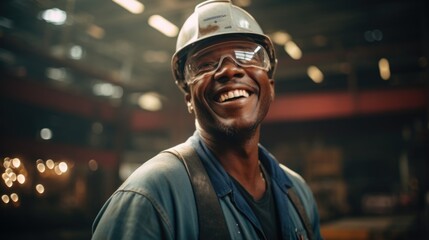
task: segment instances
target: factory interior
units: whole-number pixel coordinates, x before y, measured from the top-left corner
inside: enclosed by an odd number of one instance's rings
[[[0,183],[0,226],[2,239],[90,239],[92,222],[105,201],[136,168],[161,151],[184,141],[195,132],[194,116],[188,113],[183,94],[175,84],[171,68],[171,58],[175,51],[178,31],[200,0],[135,0],[131,1],[109,0],[2,0],[0,6],[0,168],[3,177]],[[425,239],[429,230],[429,2],[421,0],[365,0],[353,1],[331,0],[231,0],[235,4],[252,14],[275,45],[278,61],[274,79],[276,96],[261,129],[261,144],[275,155],[278,161],[299,173],[311,187],[319,209],[322,235],[327,239]],[[122,2],[133,2],[136,8],[130,9]]]

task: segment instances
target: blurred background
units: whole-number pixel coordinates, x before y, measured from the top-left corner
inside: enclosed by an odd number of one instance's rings
[[[3,0],[0,4],[0,171],[0,226],[2,239],[90,239],[91,224],[101,206],[126,177],[137,167],[160,151],[187,139],[194,131],[193,117],[187,113],[183,96],[174,83],[170,67],[170,59],[175,50],[176,33],[199,1],[191,0],[90,0]],[[279,61],[275,79],[276,99],[263,125],[261,142],[283,163],[300,173],[312,188],[319,206],[323,234],[326,239],[423,239],[429,226],[429,182],[428,178],[429,132],[428,114],[429,110],[429,50],[428,1],[419,0],[363,0],[353,1],[331,0],[236,0],[232,1],[250,12],[275,43]]]

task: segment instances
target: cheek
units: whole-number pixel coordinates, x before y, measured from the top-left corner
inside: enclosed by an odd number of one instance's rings
[[[206,100],[205,91],[207,88],[206,84],[202,81],[194,84],[190,89],[191,94],[192,96],[192,100],[194,103],[194,107],[200,108],[204,108],[207,101]]]
[[[262,70],[256,70],[248,73],[250,78],[251,77],[254,80],[259,87],[262,92],[260,93],[263,94],[269,94],[273,100],[274,96],[274,84],[273,80],[268,77],[268,73],[266,71]]]

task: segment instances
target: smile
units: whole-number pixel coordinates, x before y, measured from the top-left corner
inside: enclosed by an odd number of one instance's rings
[[[246,98],[250,96],[250,94],[245,90],[240,89],[236,89],[224,93],[219,96],[218,102],[222,103],[233,99],[240,98]]]

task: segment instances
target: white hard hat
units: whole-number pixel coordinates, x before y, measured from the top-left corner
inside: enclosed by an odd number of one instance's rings
[[[183,91],[188,92],[187,86],[184,80],[184,66],[189,50],[198,45],[198,46],[211,43],[225,37],[235,37],[249,39],[262,45],[266,50],[270,58],[271,68],[269,71],[270,78],[273,74],[277,63],[273,45],[269,37],[265,35],[259,25],[251,15],[243,9],[236,6],[227,0],[208,0],[197,5],[194,12],[184,23],[179,33],[176,46],[176,51],[172,58],[172,66],[173,74],[177,84]]]

